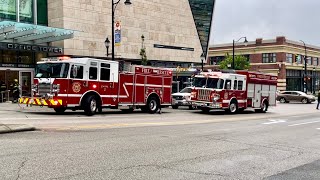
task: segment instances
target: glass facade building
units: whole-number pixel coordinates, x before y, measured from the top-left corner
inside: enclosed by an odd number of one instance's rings
[[[50,54],[62,54],[64,49],[56,47],[51,47],[49,43],[54,41],[63,40],[62,35],[66,35],[73,34],[73,31],[59,28],[54,28],[48,27],[48,7],[47,0],[0,0],[0,103],[9,100],[13,100],[16,96],[15,83],[19,83],[19,91],[20,95],[30,96],[34,73],[35,64],[43,58],[48,56]]]
[[[215,4],[215,0],[189,0],[189,2],[193,16],[197,30],[200,40],[203,52],[205,56],[206,58],[207,56],[208,46],[212,22],[214,5]]]
[[[18,0],[20,1],[14,0],[1,0],[0,3],[0,19],[3,20],[8,20],[15,21],[18,19],[17,16],[17,10],[19,9],[19,19],[20,22],[29,23],[35,23],[35,16],[36,18],[36,24],[43,25],[48,25],[48,15],[47,0]],[[18,8],[17,9],[17,4],[19,4],[19,8]]]

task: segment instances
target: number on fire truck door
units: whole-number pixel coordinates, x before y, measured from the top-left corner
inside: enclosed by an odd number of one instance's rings
[[[261,105],[261,89],[262,91],[261,87],[262,88],[261,84],[255,84],[255,92],[254,103],[254,107],[260,107]]]

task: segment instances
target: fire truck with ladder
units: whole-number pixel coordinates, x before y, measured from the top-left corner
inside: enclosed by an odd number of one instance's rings
[[[84,110],[87,115],[94,115],[97,111],[101,112],[103,108],[120,109],[124,111],[132,111],[138,108],[145,112],[154,113],[162,107],[171,105],[172,77],[172,71],[167,69],[133,65],[126,63],[119,69],[119,62],[98,59],[86,58],[72,58],[64,60],[54,59],[48,59],[44,61],[38,62],[35,72],[34,84],[32,89],[33,93],[33,97],[21,97],[18,103],[32,105],[47,106],[54,109],[58,113],[63,113],[66,109],[79,110]]]
[[[220,71],[222,72],[203,72],[195,76],[194,81],[194,87],[191,93],[191,103],[199,109],[206,113],[213,109],[222,109],[230,113],[236,113],[244,110],[245,109],[252,109],[258,112],[266,112],[269,106],[276,106],[277,76],[267,74],[258,72],[242,71],[230,71],[226,72]]]

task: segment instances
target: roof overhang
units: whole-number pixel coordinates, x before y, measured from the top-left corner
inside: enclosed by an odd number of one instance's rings
[[[43,26],[31,24],[17,22],[9,21],[0,21],[0,42],[18,43],[39,44],[49,43],[51,42],[64,40],[73,38],[74,34],[74,32],[75,31],[66,29]]]

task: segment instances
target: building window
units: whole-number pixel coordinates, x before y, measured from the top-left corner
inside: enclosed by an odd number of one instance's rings
[[[318,59],[319,58],[315,57],[313,59],[313,64],[314,66],[318,66],[319,64]]]
[[[287,52],[286,57],[286,62],[288,63],[292,63],[293,61],[293,54],[288,54]]]
[[[263,63],[275,63],[276,61],[276,54],[274,53],[264,53],[263,56]]]
[[[219,65],[221,61],[222,61],[226,58],[223,56],[216,56],[214,57],[210,57],[210,65]]]
[[[295,61],[297,64],[301,64],[302,63],[302,59],[301,55],[296,54],[295,57]]]
[[[312,65],[312,57],[307,57],[307,61],[308,65]]]
[[[1,0],[0,5],[0,19],[3,20],[8,20],[15,21],[16,19],[16,5],[15,0]],[[20,8],[20,21],[23,22],[30,23],[34,23],[34,9],[33,0],[19,0]],[[37,18],[38,24],[43,25],[47,25],[48,23],[48,15],[47,0],[37,0],[37,13],[38,11]]]

